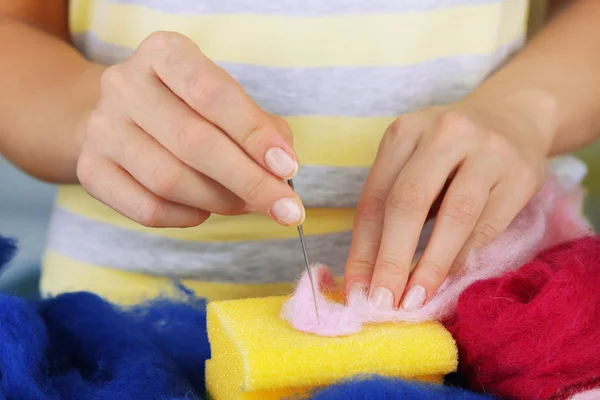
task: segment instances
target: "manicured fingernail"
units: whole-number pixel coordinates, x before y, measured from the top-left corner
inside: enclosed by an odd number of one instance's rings
[[[297,225],[301,223],[304,218],[304,212],[303,208],[299,203],[292,199],[288,198],[284,198],[279,200],[275,203],[271,209],[271,212],[276,219],[280,222],[285,225]]]
[[[291,158],[289,154],[280,148],[275,147],[268,150],[265,154],[265,162],[272,172],[278,176],[284,178],[290,178],[294,176],[297,172],[299,167],[297,162]]]
[[[391,310],[393,307],[394,297],[391,291],[382,287],[378,287],[373,293],[371,300],[374,305],[381,310]]]
[[[407,311],[412,311],[417,309],[421,307],[425,301],[426,297],[426,290],[423,286],[417,285],[413,285],[410,289],[406,294],[402,303],[402,308]]]
[[[348,290],[347,298],[349,302],[353,301],[362,297],[366,295],[367,289],[366,285],[365,285],[361,283],[355,283],[351,284]]]

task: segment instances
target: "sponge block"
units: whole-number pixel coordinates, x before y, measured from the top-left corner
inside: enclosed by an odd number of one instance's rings
[[[438,322],[428,322],[416,324],[394,323],[371,325],[356,335],[341,337],[321,337],[297,331],[279,317],[281,308],[287,297],[267,297],[261,298],[210,302],[207,308],[208,335],[211,347],[211,358],[206,365],[206,383],[209,396],[214,400],[236,400],[298,398],[306,397],[315,389],[358,375],[377,375],[440,382],[445,374],[455,371],[458,363],[456,345],[450,333]]]

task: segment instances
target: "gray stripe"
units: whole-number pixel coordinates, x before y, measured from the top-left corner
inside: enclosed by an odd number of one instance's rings
[[[222,242],[201,243],[176,240],[123,229],[87,219],[59,208],[53,214],[50,230],[48,248],[72,259],[103,266],[137,272],[180,278],[194,278],[207,281],[256,283],[287,282],[296,280],[303,269],[303,259],[298,239],[288,239],[230,243]],[[339,275],[343,274],[344,265],[347,258],[351,240],[351,232],[344,232],[306,237],[308,250],[312,261],[324,263],[329,266]]]
[[[393,116],[430,105],[448,103],[464,97],[509,55],[522,46],[522,40],[518,40],[489,55],[472,55],[444,58],[407,66],[381,67],[280,68],[229,63],[218,63],[238,81],[255,101],[266,110],[277,115],[293,116],[312,115],[366,117],[381,116]],[[101,42],[92,34],[73,38],[87,57],[97,62],[111,64],[122,61],[131,54],[131,50],[118,47]]]
[[[314,16],[360,14],[373,13],[398,13],[414,11],[422,11],[457,6],[478,4],[497,3],[501,0],[346,0],[342,1],[320,0],[262,0],[162,0],[108,0],[112,3],[134,4],[166,12],[177,14],[259,14],[293,16]]]
[[[354,208],[357,204],[370,170],[370,168],[354,167],[333,167],[311,166],[302,166],[298,174],[294,179],[294,184],[298,194],[307,208]]]

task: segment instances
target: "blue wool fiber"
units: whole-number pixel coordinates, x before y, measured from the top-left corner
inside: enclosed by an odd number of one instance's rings
[[[37,314],[34,307],[26,301],[9,295],[0,294],[0,399],[41,400],[59,399],[50,387],[45,375],[45,359],[44,355],[47,344],[48,338],[44,322]]]
[[[206,327],[205,303],[201,301],[187,302],[159,300],[130,309],[122,310],[89,293],[70,293],[32,304],[5,294],[0,297],[0,399],[39,400],[110,400],[127,399],[200,400],[204,392],[204,362],[210,355]]]
[[[361,379],[355,379],[327,387],[314,395],[311,400],[417,400],[437,400],[441,399],[454,400],[489,400],[494,398],[473,393],[463,389],[440,385],[406,381],[398,379],[394,379],[374,376]]]
[[[167,340],[172,342],[166,346],[157,343],[156,337],[162,335],[165,343],[164,330],[172,331],[174,327],[164,323],[163,314],[167,311],[175,322],[180,317],[179,312],[188,306],[176,303],[156,305],[158,320],[137,319],[138,314],[131,315],[121,311],[94,295],[87,293],[71,293],[40,304],[39,311],[47,326],[49,337],[48,357],[55,361],[50,370],[51,375],[55,377],[54,386],[66,399],[89,398],[109,400],[128,397],[134,399],[147,399],[159,393],[169,398],[198,395],[203,394],[201,380],[195,388],[186,378],[186,372],[169,351],[181,353],[186,350],[198,356],[198,352],[191,349],[197,341],[204,342],[202,330],[193,325],[194,320],[187,319],[188,329],[196,333],[196,340],[178,341],[176,334]],[[200,368],[205,360],[198,357],[196,367]],[[162,330],[157,335],[155,328]]]

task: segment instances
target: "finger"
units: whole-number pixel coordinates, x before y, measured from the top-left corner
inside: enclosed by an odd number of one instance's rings
[[[287,120],[283,118],[273,114],[268,114],[271,120],[277,130],[281,134],[283,138],[290,147],[293,148],[293,135],[291,129]]]
[[[384,216],[386,199],[395,179],[416,147],[416,143],[421,129],[421,122],[411,116],[401,117],[387,128],[358,203],[357,210],[354,222],[351,247],[345,270],[345,287],[347,292],[363,292],[370,284],[380,243]]]
[[[282,135],[282,130],[289,129],[285,126],[274,124],[271,117],[257,105],[231,76],[202,53],[196,44],[184,36],[172,33],[159,32],[149,37],[140,47],[147,50],[151,56],[149,60],[152,69],[164,84],[193,109],[228,135],[256,162],[281,178],[290,178],[298,172],[297,157],[293,149],[284,138],[289,132]]]
[[[240,198],[252,208],[265,214],[284,225],[298,225],[304,218],[304,209],[297,195],[285,182],[266,171],[253,161],[248,155],[217,127],[196,113],[155,78],[147,79],[131,77],[129,83],[130,87],[123,91],[124,99],[122,103],[133,122],[186,164],[220,184]]]
[[[173,203],[160,198],[152,193],[133,178],[125,171],[117,165],[106,159],[86,156],[81,156],[78,162],[77,172],[80,182],[90,195],[118,212],[124,216],[145,226],[152,227],[190,227],[199,225],[209,217],[209,213],[183,205]]]
[[[491,188],[497,182],[499,174],[497,166],[489,163],[486,159],[478,158],[471,160],[467,160],[459,169],[455,177],[452,181],[442,201],[431,237],[424,252],[411,275],[407,287],[408,289],[402,300],[402,308],[409,311],[421,307],[428,297],[434,293],[445,279],[455,258],[469,237],[486,203]]]
[[[128,172],[131,176],[156,195],[171,202],[185,205],[212,213],[224,215],[236,215],[245,214],[245,202],[220,184],[193,169],[178,159],[132,122],[126,122],[117,127],[114,123],[106,123],[107,128],[114,133],[106,138],[114,137],[117,142],[105,148],[110,149],[108,154],[114,161]]]
[[[513,179],[505,179],[492,188],[489,198],[473,231],[456,258],[456,263],[462,265],[466,259],[470,251],[486,246],[499,236],[499,234],[505,231],[516,216],[525,206],[531,197],[533,193],[530,185],[517,177]]]
[[[379,308],[387,309],[397,306],[404,291],[422,228],[433,202],[441,191],[445,183],[463,159],[472,140],[463,140],[465,135],[470,136],[474,134],[474,129],[466,124],[456,124],[452,118],[448,123],[444,122],[433,133],[423,140],[398,176],[387,199],[381,242],[376,261],[370,289],[372,300]]]

